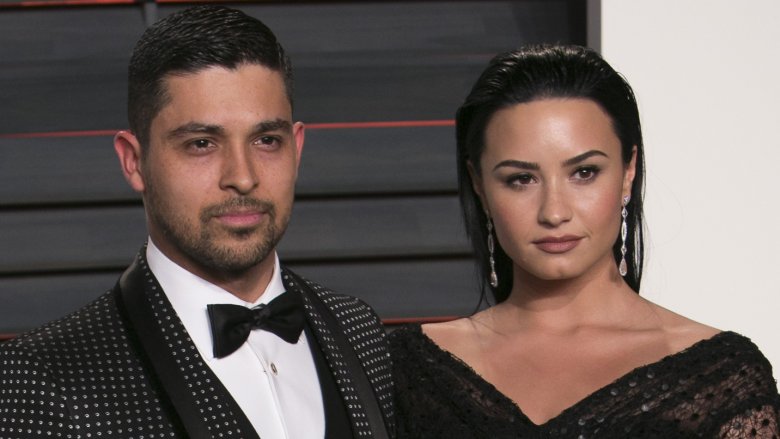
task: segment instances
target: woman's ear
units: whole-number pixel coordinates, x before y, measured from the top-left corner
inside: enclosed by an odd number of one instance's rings
[[[630,162],[626,166],[624,171],[624,175],[622,187],[622,193],[623,197],[630,196],[632,191],[632,187],[636,172],[637,147],[635,145],[632,149]]]
[[[118,132],[114,137],[114,148],[118,157],[123,174],[126,180],[129,184],[136,192],[143,193],[145,189],[141,167],[141,146],[136,136],[129,131],[122,131]]]
[[[487,209],[487,205],[484,196],[484,190],[481,175],[476,169],[471,161],[467,161],[467,168],[471,181],[473,190],[479,198],[485,212],[489,217],[489,213]]]

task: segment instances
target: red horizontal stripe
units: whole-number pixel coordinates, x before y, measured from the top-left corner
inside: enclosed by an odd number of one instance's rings
[[[24,1],[9,3],[0,3],[0,8],[5,7],[50,7],[73,6],[111,5],[126,5],[139,3],[139,0],[27,0],[29,1]]]
[[[138,4],[143,2],[140,0],[25,0],[21,1],[0,3],[0,8],[5,7],[9,8],[14,7],[52,7],[75,6],[119,5]],[[211,3],[228,2],[232,0],[154,0],[157,4],[188,3]]]
[[[210,3],[229,2],[233,0],[156,0],[156,2],[160,4],[171,3]],[[254,1],[257,2],[257,0]],[[262,3],[262,1],[259,2]]]
[[[306,124],[306,129],[344,129],[367,128],[391,128],[414,127],[449,126],[454,126],[454,120],[422,120],[420,121],[385,121],[363,122],[347,122],[325,123],[316,123]]]
[[[44,138],[67,137],[84,137],[107,136],[112,136],[119,130],[88,130],[86,131],[68,131],[46,132],[16,133],[0,134],[0,139],[5,138],[13,139],[28,138]]]
[[[142,3],[142,0],[33,0],[29,1],[5,2],[0,3],[0,8],[31,7],[50,7],[73,6],[108,5],[116,5],[137,4]],[[231,2],[235,0],[152,0],[156,3],[162,4],[189,3],[187,4]],[[282,3],[282,1],[276,0],[253,0],[257,3]]]
[[[350,129],[373,128],[393,128],[416,127],[454,126],[454,120],[422,120],[420,121],[385,121],[361,122],[310,123],[306,125],[307,129],[315,130],[324,129]],[[66,131],[44,132],[16,133],[0,134],[0,139],[44,138],[67,137],[80,137],[113,136],[118,130],[84,130],[82,131]]]

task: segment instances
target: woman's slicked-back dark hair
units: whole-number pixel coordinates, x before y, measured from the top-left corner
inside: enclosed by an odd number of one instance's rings
[[[130,127],[143,147],[148,146],[150,124],[168,100],[164,81],[167,75],[194,73],[213,66],[233,69],[242,64],[257,64],[282,73],[287,96],[292,106],[293,88],[293,75],[290,61],[272,31],[260,21],[237,10],[220,6],[196,6],[175,13],[159,21],[145,31],[135,47],[129,64],[128,77],[128,115]]]
[[[593,50],[578,46],[554,45],[531,45],[518,50],[497,55],[478,79],[456,115],[457,165],[460,200],[468,236],[471,240],[484,288],[490,288],[496,304],[504,301],[512,291],[513,264],[499,244],[495,246],[495,263],[499,284],[495,288],[486,283],[490,270],[488,259],[486,217],[484,209],[474,189],[467,165],[471,162],[474,170],[480,173],[480,161],[485,145],[485,130],[492,117],[498,110],[519,104],[550,98],[577,98],[590,100],[598,104],[609,116],[622,148],[622,159],[627,166],[630,162],[633,148],[636,147],[636,171],[631,193],[631,200],[627,207],[628,213],[627,261],[628,273],[624,279],[634,291],[639,292],[643,261],[643,223],[644,157],[640,121],[635,97],[630,86],[621,75],[617,72]],[[616,263],[621,259],[619,235],[613,247]]]

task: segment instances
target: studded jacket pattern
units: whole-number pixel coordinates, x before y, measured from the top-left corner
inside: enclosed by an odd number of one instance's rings
[[[173,414],[170,402],[153,374],[116,294],[118,286],[74,313],[28,332],[0,345],[0,438],[177,438],[186,436],[178,418]],[[142,250],[137,257],[137,265],[149,282],[144,291],[174,360],[182,374],[212,437],[217,438],[244,438],[236,420],[237,405],[201,358],[188,334],[148,267]],[[392,383],[385,331],[373,310],[356,298],[336,294],[312,282],[304,281],[334,314],[358,356],[376,396],[389,430],[393,430]],[[363,405],[352,383],[352,375],[322,318],[304,294],[306,312],[311,327],[321,345],[351,420],[355,437],[371,438],[371,431],[365,420]],[[288,291],[301,291],[287,269],[283,269],[282,278]]]

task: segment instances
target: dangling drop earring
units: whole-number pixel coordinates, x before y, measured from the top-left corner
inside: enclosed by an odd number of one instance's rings
[[[626,195],[623,199],[621,215],[622,216],[621,233],[622,244],[621,249],[621,260],[619,266],[619,272],[621,276],[625,277],[628,272],[627,262],[625,256],[627,252],[626,241],[627,236],[628,232],[627,227],[627,221],[626,221],[628,214],[626,207],[630,200],[630,195]]]
[[[487,244],[489,252],[489,257],[490,271],[489,282],[492,287],[495,288],[498,286],[498,280],[497,275],[495,270],[494,249],[494,240],[492,231],[493,229],[493,224],[491,218],[487,216],[487,230],[488,234],[487,239]]]

